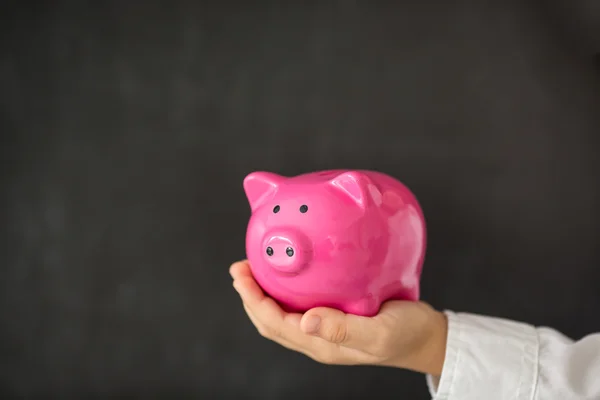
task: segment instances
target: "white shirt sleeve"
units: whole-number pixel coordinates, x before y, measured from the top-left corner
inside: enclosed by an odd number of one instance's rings
[[[576,342],[549,328],[536,328],[528,324],[496,318],[447,311],[449,326],[445,361],[441,377],[427,376],[427,383],[433,400],[600,400],[600,333],[589,335]]]

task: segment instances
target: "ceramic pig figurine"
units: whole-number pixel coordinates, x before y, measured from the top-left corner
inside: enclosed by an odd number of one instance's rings
[[[246,177],[243,184],[252,212],[247,230],[246,250],[251,269],[258,284],[288,312],[303,312],[311,308],[320,306],[336,308],[344,312],[364,316],[372,316],[378,313],[382,302],[391,299],[415,301],[419,299],[419,284],[426,246],[426,229],[422,211],[415,197],[406,186],[389,176],[379,172],[359,170],[330,170],[291,177],[284,177],[270,172],[254,172]]]

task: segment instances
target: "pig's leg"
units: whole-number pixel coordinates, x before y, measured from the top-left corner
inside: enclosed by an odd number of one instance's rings
[[[380,306],[376,299],[372,297],[368,297],[353,302],[349,304],[346,308],[347,313],[353,314],[361,316],[370,317],[374,316],[378,313]]]

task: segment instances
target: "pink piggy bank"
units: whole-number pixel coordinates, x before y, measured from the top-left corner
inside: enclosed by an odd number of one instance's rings
[[[419,299],[420,279],[426,246],[426,228],[421,208],[415,197],[406,186],[393,178],[380,172],[357,170],[331,170],[290,177],[284,177],[270,172],[255,172],[248,175],[243,184],[252,212],[247,230],[246,250],[251,269],[258,284],[288,312],[303,312],[311,308],[320,306],[336,308],[344,312],[364,316],[376,316],[383,301],[394,299],[415,301]]]

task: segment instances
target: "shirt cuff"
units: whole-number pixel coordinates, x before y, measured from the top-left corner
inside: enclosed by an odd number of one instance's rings
[[[536,329],[532,325],[497,318],[445,311],[448,318],[448,335],[444,366],[440,377],[427,376],[427,384],[433,400],[472,400],[476,399],[497,400],[511,399],[522,400],[529,400],[533,398],[537,379],[539,341]]]

